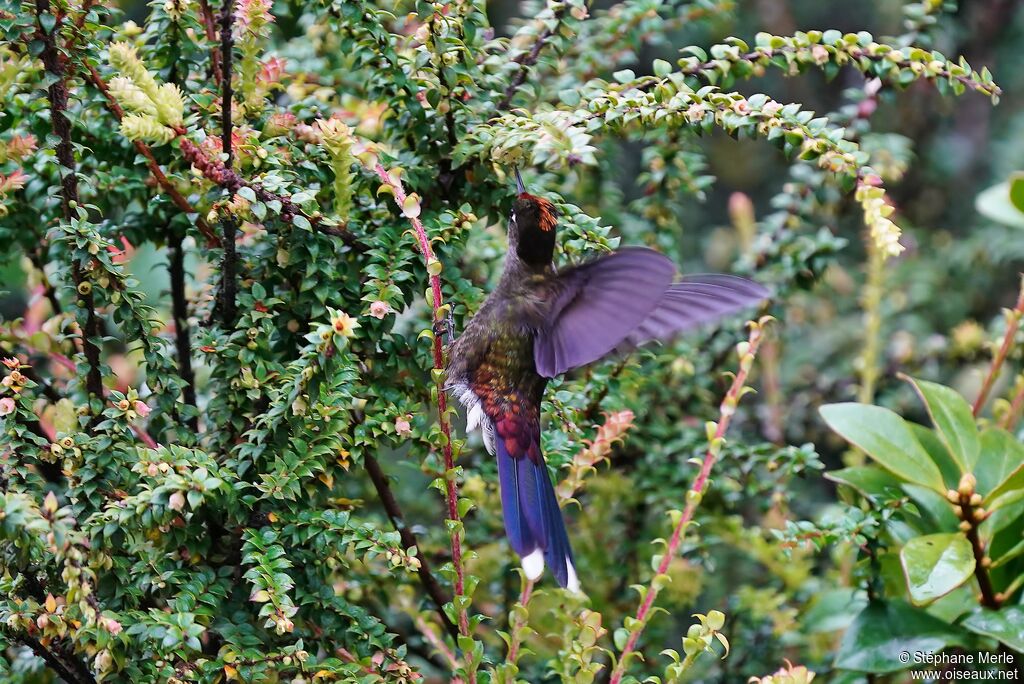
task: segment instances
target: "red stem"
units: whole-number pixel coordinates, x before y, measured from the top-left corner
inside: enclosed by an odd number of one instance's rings
[[[451,444],[451,431],[447,413],[447,399],[442,380],[435,382],[440,428],[445,439],[442,449],[446,472],[445,479],[448,520],[460,521],[458,510],[458,491],[456,482],[450,474],[454,467],[454,456]],[[464,595],[464,572],[462,562],[461,541],[457,530],[450,533],[452,558],[456,574],[454,590],[457,598]],[[382,164],[375,163],[373,169],[380,179],[392,189],[396,202],[400,208],[404,206],[407,197],[400,180],[391,176]],[[425,264],[429,264],[435,259],[426,230],[418,217],[408,217],[414,229]],[[433,301],[431,303],[435,320],[438,310],[443,307],[440,276],[431,274],[429,278]],[[444,352],[440,335],[435,335],[433,339],[433,361],[435,370],[444,370]],[[463,607],[458,609],[458,620],[460,633],[465,636],[469,636],[468,613]],[[475,679],[471,674],[470,681]]]
[[[1020,386],[1013,398],[1009,409],[1006,414],[1001,425],[1005,430],[1012,431],[1015,427],[1020,418],[1021,412],[1024,407],[1024,381],[1020,381]]]
[[[511,633],[511,641],[507,657],[507,662],[516,664],[518,659],[519,649],[521,645],[521,633],[522,629],[525,625],[518,621],[512,626]],[[519,600],[519,604],[525,608],[531,597],[534,584],[532,580],[526,579]]]
[[[1012,347],[1024,310],[1024,280],[1022,280],[1021,289],[1015,306],[1008,316],[1006,331],[1001,346],[993,360],[978,396],[974,403],[972,410],[974,417],[978,416],[985,403],[1005,359]]]
[[[712,443],[705,455],[701,468],[686,497],[687,502],[659,564],[655,577],[666,574],[671,562],[676,556],[684,537],[684,532],[691,521],[704,493],[713,466],[716,462],[720,443],[726,433],[739,400],[754,358],[763,338],[764,321],[752,323],[748,349],[741,359],[740,367],[721,406],[719,419]],[[626,670],[628,657],[635,649],[658,593],[658,586],[652,581],[636,614],[640,627],[631,633],[622,651],[610,680],[610,684],[620,684]]]

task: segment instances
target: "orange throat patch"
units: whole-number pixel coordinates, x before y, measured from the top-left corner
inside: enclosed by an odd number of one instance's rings
[[[553,230],[557,224],[557,212],[552,202],[544,198],[539,197],[526,193],[521,193],[520,198],[532,200],[536,204],[539,214],[539,225],[540,229],[546,232]]]

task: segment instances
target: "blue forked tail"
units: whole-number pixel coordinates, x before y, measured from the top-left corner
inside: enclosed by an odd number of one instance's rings
[[[537,454],[536,461],[528,455],[511,456],[503,439],[499,438],[496,443],[501,498],[506,534],[513,549],[520,557],[525,574],[531,580],[538,579],[547,563],[560,587],[579,592],[580,584],[575,570],[572,552],[559,504],[538,444],[533,452]]]

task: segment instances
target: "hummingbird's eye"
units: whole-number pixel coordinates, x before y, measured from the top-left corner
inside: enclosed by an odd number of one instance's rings
[[[514,209],[511,209],[509,215],[509,222],[511,223],[515,223],[516,221],[516,213]]]

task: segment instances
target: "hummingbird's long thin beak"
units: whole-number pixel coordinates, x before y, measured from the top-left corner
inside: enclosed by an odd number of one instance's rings
[[[514,173],[516,182],[517,192],[518,194],[522,194],[526,193],[526,189],[520,174],[518,167],[514,167]]]

